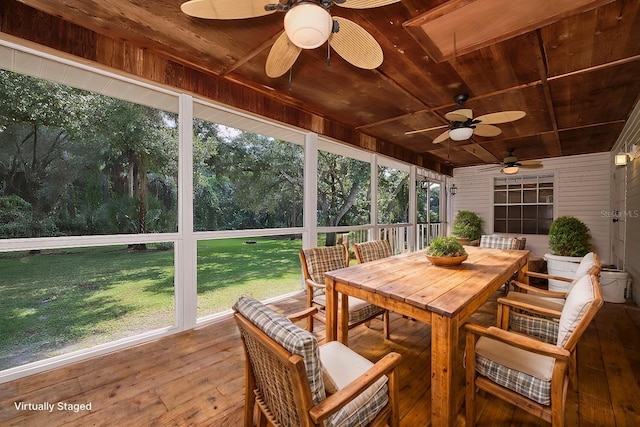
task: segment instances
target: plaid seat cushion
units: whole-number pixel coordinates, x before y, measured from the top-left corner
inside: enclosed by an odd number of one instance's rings
[[[541,317],[532,316],[511,311],[510,315],[509,324],[511,330],[534,337],[551,344],[556,344],[557,342],[559,326],[557,320],[553,320]]]
[[[482,234],[479,247],[484,248],[489,248],[509,250],[518,249],[520,248],[520,243],[516,238],[511,238],[495,235],[483,235]]]
[[[364,263],[391,256],[392,254],[391,248],[390,244],[388,240],[376,240],[374,241],[365,242],[353,245],[358,248],[357,249],[360,255],[361,260]]]
[[[488,378],[492,381],[543,405],[551,405],[551,377],[555,359],[534,353],[485,337],[481,337],[476,344],[476,369],[479,374]]]
[[[315,335],[295,325],[284,317],[263,304],[248,296],[243,296],[234,304],[233,309],[249,320],[271,338],[293,354],[299,355],[303,358],[314,404],[317,404],[326,398],[326,394],[320,364],[319,347]]]
[[[378,315],[382,315],[384,313],[384,309],[357,298],[353,297],[348,297],[349,309],[349,323],[355,323],[369,319]],[[313,301],[317,304],[323,307],[326,307],[326,297],[325,294],[314,297]]]

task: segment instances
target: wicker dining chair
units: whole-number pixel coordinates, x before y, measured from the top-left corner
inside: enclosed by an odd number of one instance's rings
[[[263,427],[268,423],[277,427],[309,427],[313,426],[334,427],[385,426],[399,427],[398,404],[398,382],[395,370],[401,358],[398,353],[389,353],[374,364],[337,341],[332,341],[320,346],[313,334],[297,326],[288,319],[248,296],[242,296],[234,306],[234,317],[239,328],[245,354],[245,398],[244,427],[253,427],[254,410],[257,405],[257,426]],[[296,319],[309,314],[318,309],[311,308]]]
[[[370,262],[379,259],[389,257],[392,255],[392,251],[390,243],[387,239],[382,240],[376,240],[359,243],[355,243],[352,245],[356,259],[360,263]]]
[[[597,276],[585,275],[575,285],[567,297],[558,322],[554,323],[547,319],[539,318],[542,323],[546,321],[549,328],[555,328],[555,341],[551,338],[546,342],[533,337],[494,327],[485,327],[473,324],[464,325],[467,332],[466,339],[465,364],[466,370],[466,426],[476,426],[475,395],[477,390],[481,389],[551,423],[553,427],[563,426],[567,391],[570,380],[569,367],[580,338],[603,303],[602,293]]]
[[[325,311],[326,307],[325,282],[324,273],[330,271],[348,267],[349,263],[349,253],[346,245],[337,245],[305,249],[300,251],[301,264],[306,287],[307,307],[318,307],[318,313],[307,320],[307,330],[313,332],[313,319],[326,323]],[[348,297],[349,316],[348,329],[364,323],[368,325],[374,317],[382,316],[384,337],[389,339],[389,312],[382,308],[355,297]]]
[[[525,272],[526,276],[531,277],[561,280],[570,283],[566,292],[552,291],[543,289],[513,280],[509,283],[515,289],[498,299],[498,315],[497,324],[505,330],[508,323],[517,328],[518,319],[514,319],[518,312],[525,312],[533,309],[538,314],[546,314],[551,317],[559,318],[561,312],[569,291],[586,274],[600,276],[602,266],[596,253],[592,252],[583,257],[572,279],[535,272]],[[526,330],[518,331],[527,333]]]

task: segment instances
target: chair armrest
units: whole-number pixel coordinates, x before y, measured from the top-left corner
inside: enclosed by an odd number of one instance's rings
[[[528,271],[524,274],[531,277],[533,277],[545,279],[560,280],[559,281],[571,282],[573,279],[560,276],[556,276],[544,273],[532,272],[533,271]]]
[[[554,358],[560,360],[568,361],[570,357],[570,352],[564,348],[551,344],[543,342],[528,336],[508,331],[492,326],[486,327],[475,324],[466,324],[465,328],[467,332],[478,336],[483,336],[488,338],[497,340],[521,349]]]
[[[326,419],[334,414],[382,377],[382,376],[390,373],[398,366],[402,356],[398,353],[394,352],[390,352],[377,362],[368,370],[344,388],[329,396],[323,401],[309,410],[309,413],[314,422],[320,424]]]
[[[287,319],[294,323],[300,320],[304,319],[313,315],[317,313],[318,312],[318,308],[314,306],[315,307],[309,307],[301,311],[292,314],[287,316]]]
[[[325,284],[320,284],[310,279],[306,279],[305,282],[307,285],[313,288],[323,289],[327,288]]]
[[[555,310],[533,304],[530,304],[525,302],[510,300],[508,296],[506,297],[499,297],[497,301],[499,305],[505,305],[512,308],[523,310],[540,315],[547,316],[559,319],[561,315],[560,311]],[[502,309],[499,306],[498,310]]]
[[[568,293],[559,291],[553,291],[542,289],[519,282],[517,281],[513,280],[509,283],[515,288],[526,291],[529,293],[547,297],[555,298],[559,298],[566,299]]]

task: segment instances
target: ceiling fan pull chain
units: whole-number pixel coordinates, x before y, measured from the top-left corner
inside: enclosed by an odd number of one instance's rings
[[[288,83],[288,88],[290,92],[292,89],[292,66],[289,70]]]
[[[330,54],[331,50],[330,45],[331,44],[327,43],[327,68],[329,71],[330,67]]]

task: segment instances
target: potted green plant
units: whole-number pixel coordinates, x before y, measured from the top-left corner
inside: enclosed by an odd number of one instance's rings
[[[452,226],[452,235],[458,238],[463,244],[467,244],[471,241],[480,239],[482,232],[482,223],[483,221],[479,215],[472,211],[466,210],[462,210],[457,213]]]
[[[554,220],[551,225],[549,232],[549,245],[551,253],[544,256],[547,263],[547,270],[549,274],[564,277],[573,278],[580,262],[583,256],[587,254],[591,249],[589,229],[584,222],[577,218],[572,216],[562,216]],[[549,280],[549,290],[566,291],[568,283],[556,280]]]
[[[426,255],[430,262],[435,265],[458,265],[467,259],[467,253],[461,243],[454,237],[436,237],[431,241],[426,253]]]

